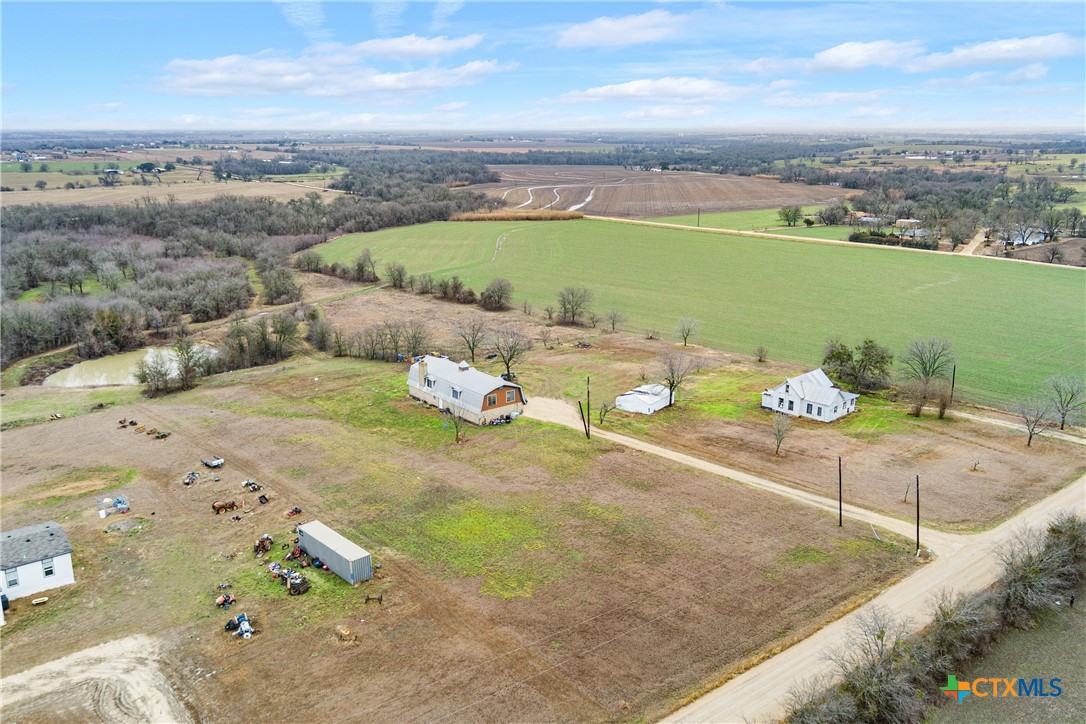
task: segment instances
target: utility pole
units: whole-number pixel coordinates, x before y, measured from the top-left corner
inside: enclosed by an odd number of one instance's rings
[[[916,477],[916,555],[919,556],[920,550],[920,507],[919,484],[919,474]]]
[[[949,400],[951,404],[953,403],[954,391],[955,387],[956,375],[956,364],[952,366],[952,375],[950,393],[950,398]]]
[[[592,415],[590,387],[590,376],[586,376],[586,397],[587,401],[586,408],[587,406],[586,423],[586,437],[590,440],[591,413]]]
[[[843,527],[843,487],[842,464],[842,459],[840,455],[838,459],[839,463],[838,469],[839,475],[839,527]]]
[[[698,208],[697,211],[697,226],[700,227],[700,208]]]

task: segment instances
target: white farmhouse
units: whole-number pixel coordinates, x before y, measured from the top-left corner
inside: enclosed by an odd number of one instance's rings
[[[775,388],[765,390],[762,394],[761,407],[777,412],[829,422],[855,411],[856,401],[860,395],[843,391],[834,385],[821,368],[793,378],[789,378]]]
[[[11,600],[32,595],[75,582],[71,556],[73,549],[61,527],[54,520],[2,533],[0,537],[0,568],[2,572],[0,579],[0,591]]]
[[[477,425],[485,425],[495,418],[511,418],[520,415],[526,402],[521,386],[501,378],[484,373],[472,367],[465,361],[458,363],[442,357],[425,355],[410,366],[407,383],[410,396],[442,409],[451,408],[462,418]]]
[[[652,384],[650,385],[643,385],[616,397],[615,407],[619,410],[644,414],[651,414],[670,405],[670,396],[668,388],[661,384]]]

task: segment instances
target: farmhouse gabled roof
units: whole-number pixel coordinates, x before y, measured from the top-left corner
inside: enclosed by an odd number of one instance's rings
[[[71,553],[73,549],[61,527],[54,520],[0,533],[0,569],[8,570],[30,563]]]
[[[785,383],[794,388],[801,399],[818,404],[830,405],[839,395],[845,400],[857,399],[859,395],[843,391],[835,386],[822,369],[820,368],[792,378],[788,378]],[[785,385],[780,385],[776,390]]]
[[[499,377],[482,372],[472,367],[465,360],[458,363],[446,358],[428,355],[423,358],[427,366],[427,375],[452,383],[459,389],[481,395],[485,395],[501,387],[514,387],[520,389],[519,385],[509,382]]]

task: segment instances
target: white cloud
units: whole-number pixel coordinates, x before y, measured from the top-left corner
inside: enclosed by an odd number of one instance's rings
[[[422,37],[413,34],[396,38],[374,39],[347,46],[336,44],[317,46],[318,50],[330,54],[337,50],[349,56],[381,58],[395,60],[426,59],[438,57],[456,52],[473,48],[483,40],[484,35],[476,34],[454,38],[444,36],[430,37]]]
[[[638,15],[632,15],[621,17],[600,17],[588,22],[571,26],[560,32],[556,42],[559,47],[607,47],[614,48],[657,41],[674,37],[680,33],[689,21],[689,16],[674,15],[664,10],[657,9]]]
[[[371,4],[371,14],[377,34],[386,35],[391,33],[400,26],[403,14],[407,8],[407,2],[396,2],[389,0],[377,0]]]
[[[276,0],[276,3],[287,22],[304,33],[310,42],[319,42],[327,40],[331,35],[329,31],[323,27],[325,19],[322,3],[312,0]]]
[[[916,72],[989,64],[1030,63],[1042,60],[1083,54],[1083,40],[1068,36],[1062,32],[1048,35],[1023,38],[1013,38],[989,41],[967,46],[960,46],[947,53],[934,53],[915,60],[907,69]]]
[[[442,29],[447,23],[448,19],[454,15],[462,9],[464,2],[457,0],[439,0],[434,6],[431,17],[431,29]]]
[[[692,77],[665,77],[656,79],[642,79],[619,84],[601,86],[564,94],[559,100],[574,102],[621,101],[657,101],[669,103],[684,103],[733,100],[749,94],[753,88],[733,86],[715,80]]]
[[[925,48],[917,41],[907,41],[901,42],[882,40],[870,42],[847,42],[817,53],[810,62],[809,69],[813,71],[852,71],[871,66],[884,67],[898,67],[922,53]]]
[[[455,111],[464,109],[468,105],[467,102],[461,101],[451,102],[436,106],[434,110],[439,111]]]
[[[1048,73],[1049,67],[1041,63],[1033,63],[1015,70],[1005,75],[1003,81],[1010,83],[1021,83],[1036,82],[1044,79]]]
[[[764,104],[770,106],[800,108],[825,106],[846,103],[854,103],[868,101],[873,101],[885,94],[884,89],[858,92],[850,91],[840,91],[801,95],[786,91],[769,96],[764,99]]]
[[[761,74],[775,74],[800,69],[805,69],[810,65],[808,61],[800,59],[790,59],[770,57],[762,57],[739,66],[739,70],[745,72]]]
[[[957,78],[941,78],[925,81],[922,85],[925,87],[949,87],[953,88],[975,86],[982,84],[991,80],[995,74],[988,71],[978,71],[963,77]]]
[[[278,56],[265,52],[250,56],[234,55],[207,60],[173,60],[165,66],[167,74],[159,79],[161,91],[175,95],[196,96],[258,96],[284,94],[325,97],[364,96],[375,94],[424,92],[473,83],[488,75],[513,68],[494,61],[472,61],[453,68],[432,67],[419,70],[391,73],[357,65],[349,55],[335,56],[310,54],[297,58]]]
[[[771,82],[768,87],[770,91],[774,91],[788,89],[800,85],[799,81],[791,79],[781,79]]]
[[[707,107],[698,107],[666,105],[646,106],[624,113],[623,118],[628,120],[659,119],[677,120],[706,117],[711,113],[711,109]]]

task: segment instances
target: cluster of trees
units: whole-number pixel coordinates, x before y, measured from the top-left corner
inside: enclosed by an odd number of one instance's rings
[[[317,172],[323,173],[332,170],[331,165],[288,159],[284,154],[269,160],[255,158],[247,154],[225,154],[212,164],[212,172],[216,180],[237,179],[248,181],[261,179],[271,175],[296,175]]]
[[[925,710],[945,700],[940,690],[950,674],[960,673],[968,663],[983,655],[1009,627],[1029,628],[1040,611],[1059,609],[1062,599],[1073,593],[1086,577],[1086,518],[1065,512],[1052,520],[1044,530],[1025,530],[997,551],[1002,567],[1001,579],[991,588],[969,593],[944,592],[931,603],[931,623],[912,638],[906,634],[905,624],[877,607],[859,619],[848,642],[830,656],[831,671],[791,691],[786,719],[795,724],[859,724],[863,722],[902,722],[923,720]]]
[[[1048,380],[1042,393],[1030,398],[1015,400],[1014,412],[1023,420],[1027,435],[1027,448],[1031,445],[1034,436],[1058,424],[1060,430],[1064,430],[1069,417],[1075,422],[1080,410],[1086,405],[1086,383],[1080,375],[1065,373],[1055,375]]]
[[[150,397],[158,397],[176,390],[187,390],[195,387],[199,377],[206,376],[214,371],[214,357],[204,348],[197,346],[189,335],[180,334],[168,352],[155,350],[137,364],[136,377],[139,382],[144,385],[144,394]]]
[[[933,337],[912,341],[900,359],[902,379],[898,389],[910,405],[910,414],[919,417],[924,407],[930,402],[937,402],[939,418],[943,417],[952,400],[952,376],[956,358],[950,343],[945,339]],[[889,349],[868,338],[853,348],[835,337],[828,340],[823,351],[821,366],[827,374],[845,385],[853,392],[869,392],[889,386],[894,357]]]

